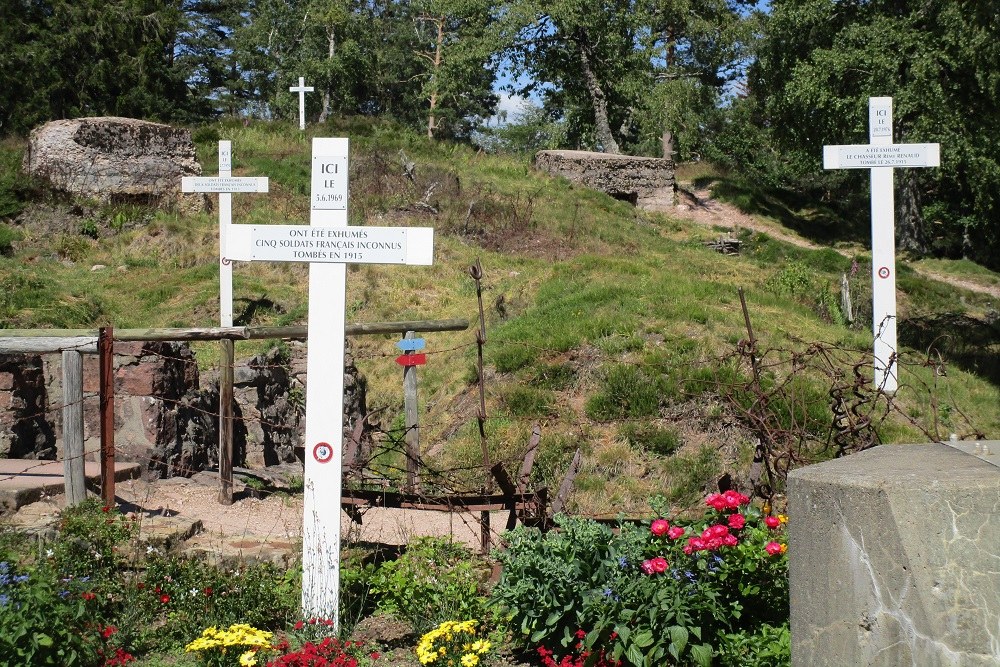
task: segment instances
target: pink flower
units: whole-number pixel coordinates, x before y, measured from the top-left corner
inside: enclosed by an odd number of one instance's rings
[[[706,546],[705,541],[701,538],[697,537],[693,537],[688,539],[688,543],[683,549],[685,554],[689,554],[695,551],[705,550]]]
[[[729,534],[729,527],[723,524],[714,524],[705,529],[701,535],[702,539],[721,538]]]
[[[661,537],[669,531],[670,525],[666,519],[657,519],[652,522],[650,529],[653,535],[657,537]]]
[[[669,567],[669,563],[662,557],[656,557],[651,560],[651,564],[654,571],[659,574],[664,573]]]
[[[781,523],[779,518],[775,516],[766,516],[765,519],[765,523],[768,528],[773,529],[777,529]]]
[[[722,542],[723,546],[732,547],[738,545],[738,539],[735,535],[729,534],[722,538]]]
[[[727,508],[736,509],[741,505],[749,503],[750,499],[744,495],[732,490],[727,490],[722,496]]]
[[[736,513],[728,516],[728,524],[730,528],[738,530],[744,528],[745,524],[745,518],[742,514]]]
[[[673,526],[668,530],[667,534],[669,538],[675,540],[681,537],[685,534],[685,529],[679,526]]]
[[[720,512],[724,510],[727,506],[727,500],[720,494],[710,494],[705,501],[707,505]]]
[[[641,564],[641,568],[644,573],[651,576],[654,572],[654,570],[651,559],[647,559]]]
[[[783,545],[777,542],[773,541],[765,544],[765,549],[768,554],[772,556],[778,555],[784,552],[788,548]]]

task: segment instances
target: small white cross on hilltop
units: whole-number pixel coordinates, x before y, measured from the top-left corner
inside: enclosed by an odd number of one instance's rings
[[[926,144],[893,144],[892,131],[892,97],[871,97],[869,103],[870,143],[865,145],[840,145],[824,146],[824,169],[869,169],[871,174],[872,272],[873,284],[873,321],[875,370],[874,382],[877,389],[891,396],[898,388],[896,313],[894,205],[893,168],[910,167],[936,167],[940,165],[940,145],[936,143]]]
[[[293,86],[289,88],[289,92],[297,92],[299,95],[299,112],[300,130],[305,130],[305,92],[314,92],[314,87],[310,86],[305,86],[304,81],[304,77],[299,77],[299,83],[297,87]]]

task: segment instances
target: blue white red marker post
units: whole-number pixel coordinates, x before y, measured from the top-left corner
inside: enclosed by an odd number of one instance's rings
[[[416,490],[419,483],[419,427],[416,366],[426,364],[426,355],[414,352],[425,347],[424,339],[414,337],[414,332],[408,331],[405,335],[404,339],[397,343],[397,348],[405,352],[394,360],[404,367],[403,376],[404,393],[405,433],[407,469],[407,489],[412,492]]]

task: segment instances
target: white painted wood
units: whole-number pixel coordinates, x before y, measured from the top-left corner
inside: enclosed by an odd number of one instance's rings
[[[247,193],[251,192],[264,193],[269,192],[269,179],[265,177],[233,177],[225,178],[221,177],[182,177],[182,192],[218,193]]]
[[[314,87],[310,86],[305,86],[304,81],[304,77],[299,77],[299,83],[297,87],[293,86],[289,88],[289,92],[297,92],[299,96],[299,118],[300,130],[305,130],[305,92],[314,92]]]
[[[308,325],[311,332],[307,344],[307,370],[303,531],[303,560],[302,605],[303,617],[331,618],[337,625],[339,618],[340,518],[342,478],[341,469],[343,430],[343,388],[346,288],[346,264],[310,263]],[[341,210],[311,208],[311,227],[347,227],[347,205]],[[345,164],[349,153],[348,139],[314,138],[312,155],[343,157]]]
[[[857,145],[836,145],[824,146],[824,169],[867,169],[875,167],[940,167],[940,145],[936,143],[929,144]]]
[[[242,261],[315,262],[331,262],[430,265],[433,257],[433,228],[349,227],[330,229],[317,229],[302,225],[231,225],[227,255],[230,259]]]
[[[824,168],[869,168],[871,177],[872,271],[873,291],[874,385],[883,392],[892,396],[898,388],[896,290],[895,276],[896,270],[894,228],[894,196],[893,169],[897,167],[921,167],[940,166],[940,144],[894,144],[892,129],[892,97],[874,97],[869,99],[869,144],[824,146]]]
[[[65,505],[69,507],[80,503],[86,499],[84,464],[84,422],[83,399],[83,371],[82,354],[77,351],[62,351],[63,421],[62,427],[63,437],[63,454],[65,489]]]
[[[220,287],[220,326],[226,327],[233,326],[233,278],[231,261],[227,259],[226,250],[229,233],[232,223],[232,193],[220,191],[219,196],[220,231],[219,252]],[[223,140],[219,142],[219,179],[231,180],[232,158],[232,152],[231,141]],[[220,422],[220,434],[225,430]],[[220,419],[224,422],[226,417],[220,414]]]

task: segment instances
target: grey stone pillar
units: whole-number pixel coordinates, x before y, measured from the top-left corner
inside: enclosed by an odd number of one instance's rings
[[[1000,442],[981,443],[990,453],[979,458],[944,444],[888,445],[792,472],[788,481],[792,663],[796,666],[954,666],[968,667],[1000,665],[1000,468],[986,461],[1000,458]],[[967,450],[974,443],[960,443]]]

